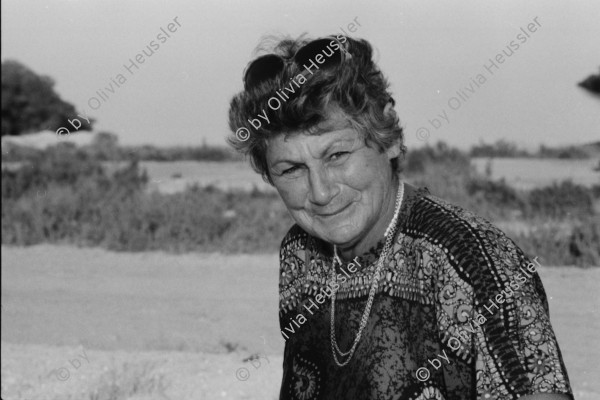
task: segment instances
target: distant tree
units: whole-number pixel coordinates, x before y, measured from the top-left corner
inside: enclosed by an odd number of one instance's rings
[[[118,142],[118,138],[115,134],[108,132],[99,132],[94,138],[90,146],[90,151],[93,156],[97,159],[104,161],[113,160],[120,160],[120,150]]]
[[[549,158],[572,159],[586,159],[590,157],[590,154],[586,150],[585,145],[576,146],[572,145],[570,146],[554,147],[547,147],[542,144],[538,151],[538,157],[543,158]]]
[[[528,157],[531,155],[525,150],[519,149],[516,144],[510,142],[503,139],[501,139],[492,144],[488,144],[481,142],[477,145],[473,146],[470,151],[470,156],[473,157]]]
[[[592,93],[597,94],[595,95],[600,95],[600,71],[598,75],[591,75],[581,82],[578,83],[579,86],[587,90]]]
[[[69,119],[77,118],[77,111],[73,105],[62,100],[54,90],[54,80],[50,77],[37,74],[19,62],[12,60],[7,60],[2,63],[1,82],[1,135],[20,135],[46,129],[55,130],[62,126],[67,127],[72,133],[74,129],[69,123]],[[90,119],[90,124],[79,118],[82,123],[80,130],[91,130],[94,121]]]
[[[403,165],[404,169],[407,173],[423,173],[427,171],[429,165],[443,165],[447,170],[462,174],[468,175],[471,168],[469,156],[460,150],[449,146],[444,141],[439,141],[434,146],[428,145],[424,147],[414,149],[408,153]]]

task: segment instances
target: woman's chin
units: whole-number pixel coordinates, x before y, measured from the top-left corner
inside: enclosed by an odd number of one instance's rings
[[[339,227],[323,227],[323,229],[315,232],[319,238],[328,242],[339,246],[344,245],[350,244],[356,242],[360,233],[356,226],[350,225],[346,225]]]

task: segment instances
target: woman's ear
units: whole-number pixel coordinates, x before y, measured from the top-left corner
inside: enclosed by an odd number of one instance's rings
[[[385,151],[389,159],[392,159],[400,156],[401,150],[400,142],[398,139]],[[386,118],[392,118],[396,119],[396,113],[394,109],[395,102],[391,96],[389,100],[384,108],[383,113]]]
[[[395,104],[395,101],[392,99],[394,98],[390,98],[386,104],[383,111],[383,114],[387,117],[395,116],[396,114],[395,110],[393,108]]]
[[[386,154],[389,160],[399,157],[401,155],[400,142],[396,139],[393,144],[386,150]]]

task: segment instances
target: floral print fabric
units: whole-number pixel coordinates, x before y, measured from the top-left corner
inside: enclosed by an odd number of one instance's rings
[[[425,188],[416,189],[405,183],[405,196],[392,249],[385,260],[381,279],[368,322],[352,360],[344,367],[337,366],[333,359],[330,338],[330,309],[332,288],[336,287],[336,340],[341,350],[347,351],[353,343],[367,299],[376,262],[383,248],[383,239],[366,253],[356,258],[352,273],[347,262],[336,268],[336,280],[331,280],[332,246],[309,235],[296,225],[286,235],[280,248],[280,326],[285,346],[280,400],[337,399],[359,400],[416,399],[513,399],[532,393],[571,393],[568,377],[550,322],[547,299],[535,266],[511,240],[487,221],[431,195]]]

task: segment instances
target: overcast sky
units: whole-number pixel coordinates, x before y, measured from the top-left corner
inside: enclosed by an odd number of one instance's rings
[[[600,101],[575,85],[600,67],[600,1],[451,1],[273,1],[116,1],[2,0],[2,60],[16,59],[40,74],[52,76],[60,96],[97,120],[96,130],[114,131],[125,144],[198,145],[205,139],[209,144],[223,144],[228,131],[227,118],[229,99],[242,88],[242,73],[262,35],[277,33],[297,35],[307,31],[313,37],[342,32],[355,19],[361,24],[351,36],[368,39],[377,49],[377,61],[389,79],[409,147],[422,144],[416,134],[464,148],[482,140],[490,142],[503,138],[528,148],[600,140]],[[153,41],[159,47],[136,68],[129,62]],[[514,52],[493,67],[490,62],[512,42]],[[171,37],[158,38],[162,27]],[[522,29],[530,36],[523,40]],[[536,32],[527,29],[530,22]]]

